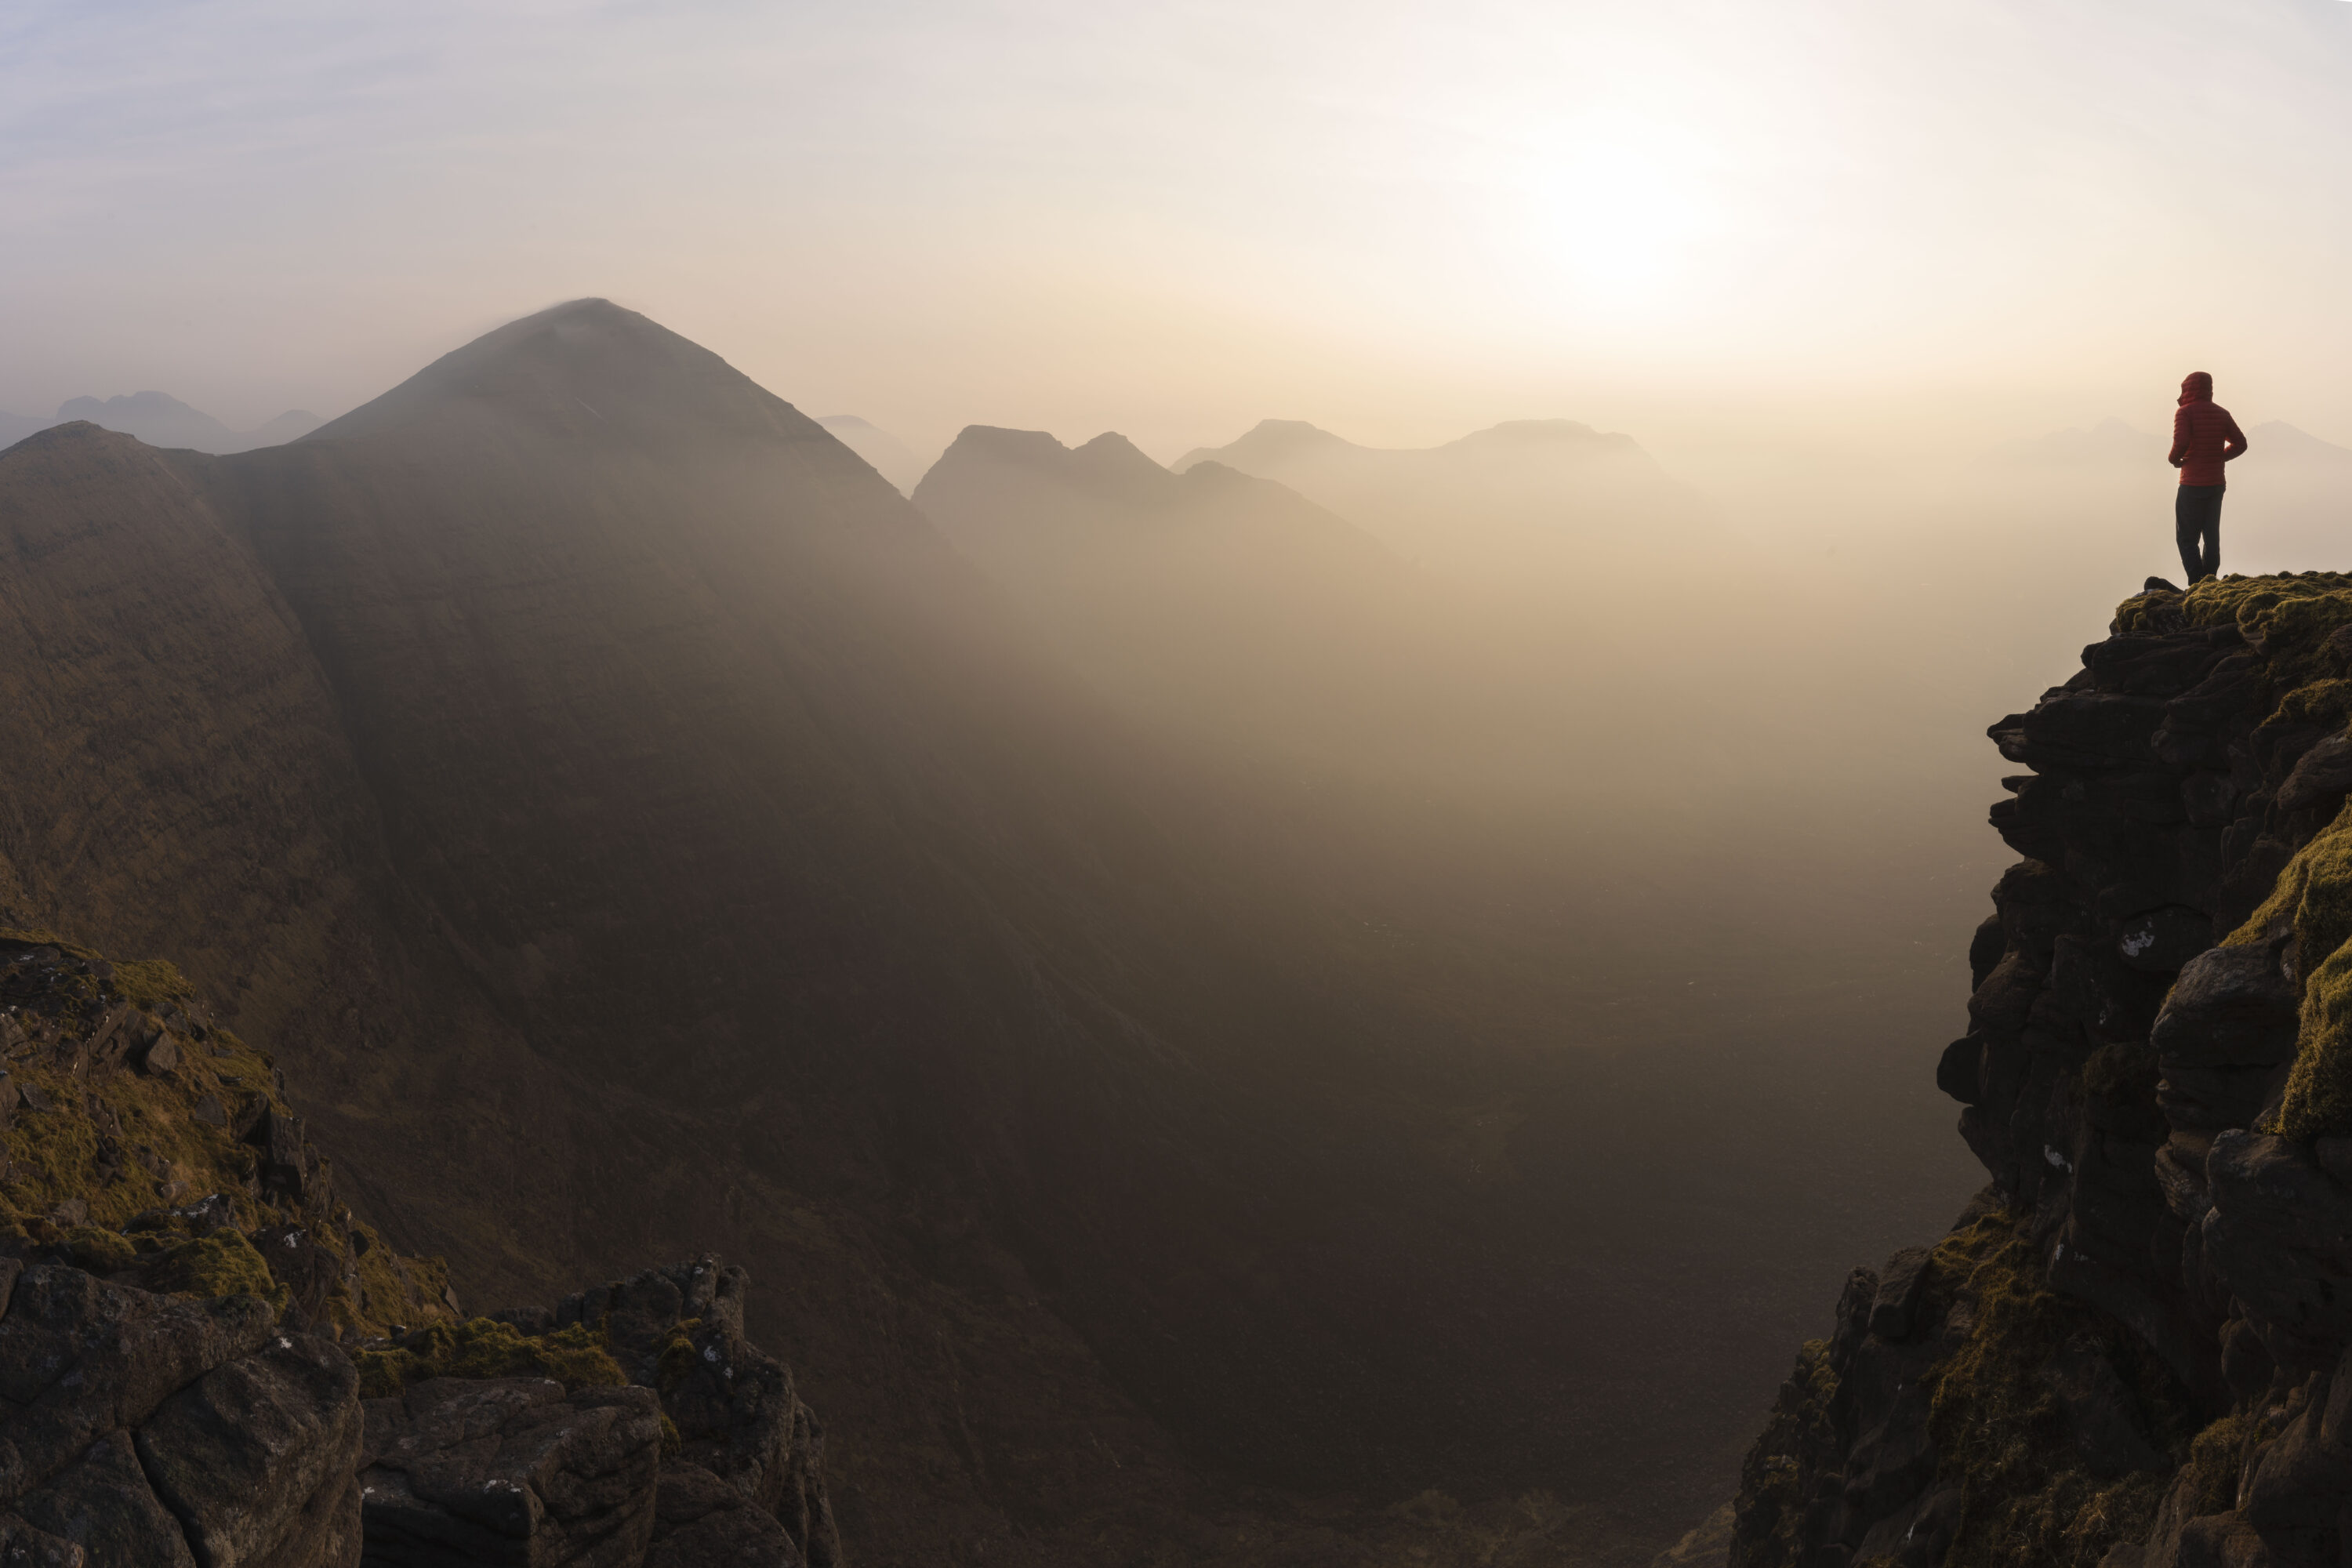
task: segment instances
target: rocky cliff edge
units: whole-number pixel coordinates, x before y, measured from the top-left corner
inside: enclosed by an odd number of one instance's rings
[[[1973,945],[1969,1032],[1942,1053],[1937,1083],[1964,1106],[1958,1129],[1992,1179],[1947,1237],[1851,1276],[1830,1338],[1806,1345],[1744,1468],[1729,1561],[1738,1568],[2061,1564],[2074,1568],[2285,1568],[2344,1563],[2352,1545],[2352,574],[2225,579],[2130,598],[2074,678],[1990,731],[2003,756],[2021,767],[1991,823],[2023,859],[2002,875]]]

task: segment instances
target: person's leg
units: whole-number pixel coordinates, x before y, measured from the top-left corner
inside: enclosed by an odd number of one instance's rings
[[[2176,543],[2183,567],[2185,585],[2193,586],[2202,573],[2202,554],[2200,547],[2201,510],[2195,490],[2200,487],[2179,486],[2176,494]]]
[[[2205,575],[2218,578],[2220,561],[2219,525],[2225,490],[2225,486],[2214,486],[2211,490],[2200,529]]]

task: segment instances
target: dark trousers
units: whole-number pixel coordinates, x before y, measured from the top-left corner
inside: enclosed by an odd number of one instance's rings
[[[2176,541],[2188,584],[2192,585],[2202,578],[2219,575],[2219,522],[2226,485],[2179,486],[2176,505]]]

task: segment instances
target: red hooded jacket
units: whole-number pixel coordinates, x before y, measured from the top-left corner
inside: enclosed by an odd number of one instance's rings
[[[2173,442],[2168,460],[2179,468],[2181,486],[2224,485],[2224,463],[2245,452],[2249,444],[2228,411],[2212,402],[2212,379],[2209,373],[2198,372],[2185,377],[2175,417]]]

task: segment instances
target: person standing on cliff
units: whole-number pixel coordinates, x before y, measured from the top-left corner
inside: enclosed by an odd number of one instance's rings
[[[2184,378],[2175,416],[2173,441],[2168,461],[2181,471],[2176,503],[2176,539],[2189,587],[2203,578],[2219,575],[2219,519],[2226,486],[2224,464],[2246,452],[2249,443],[2228,411],[2212,401],[2212,377],[2200,370]]]

